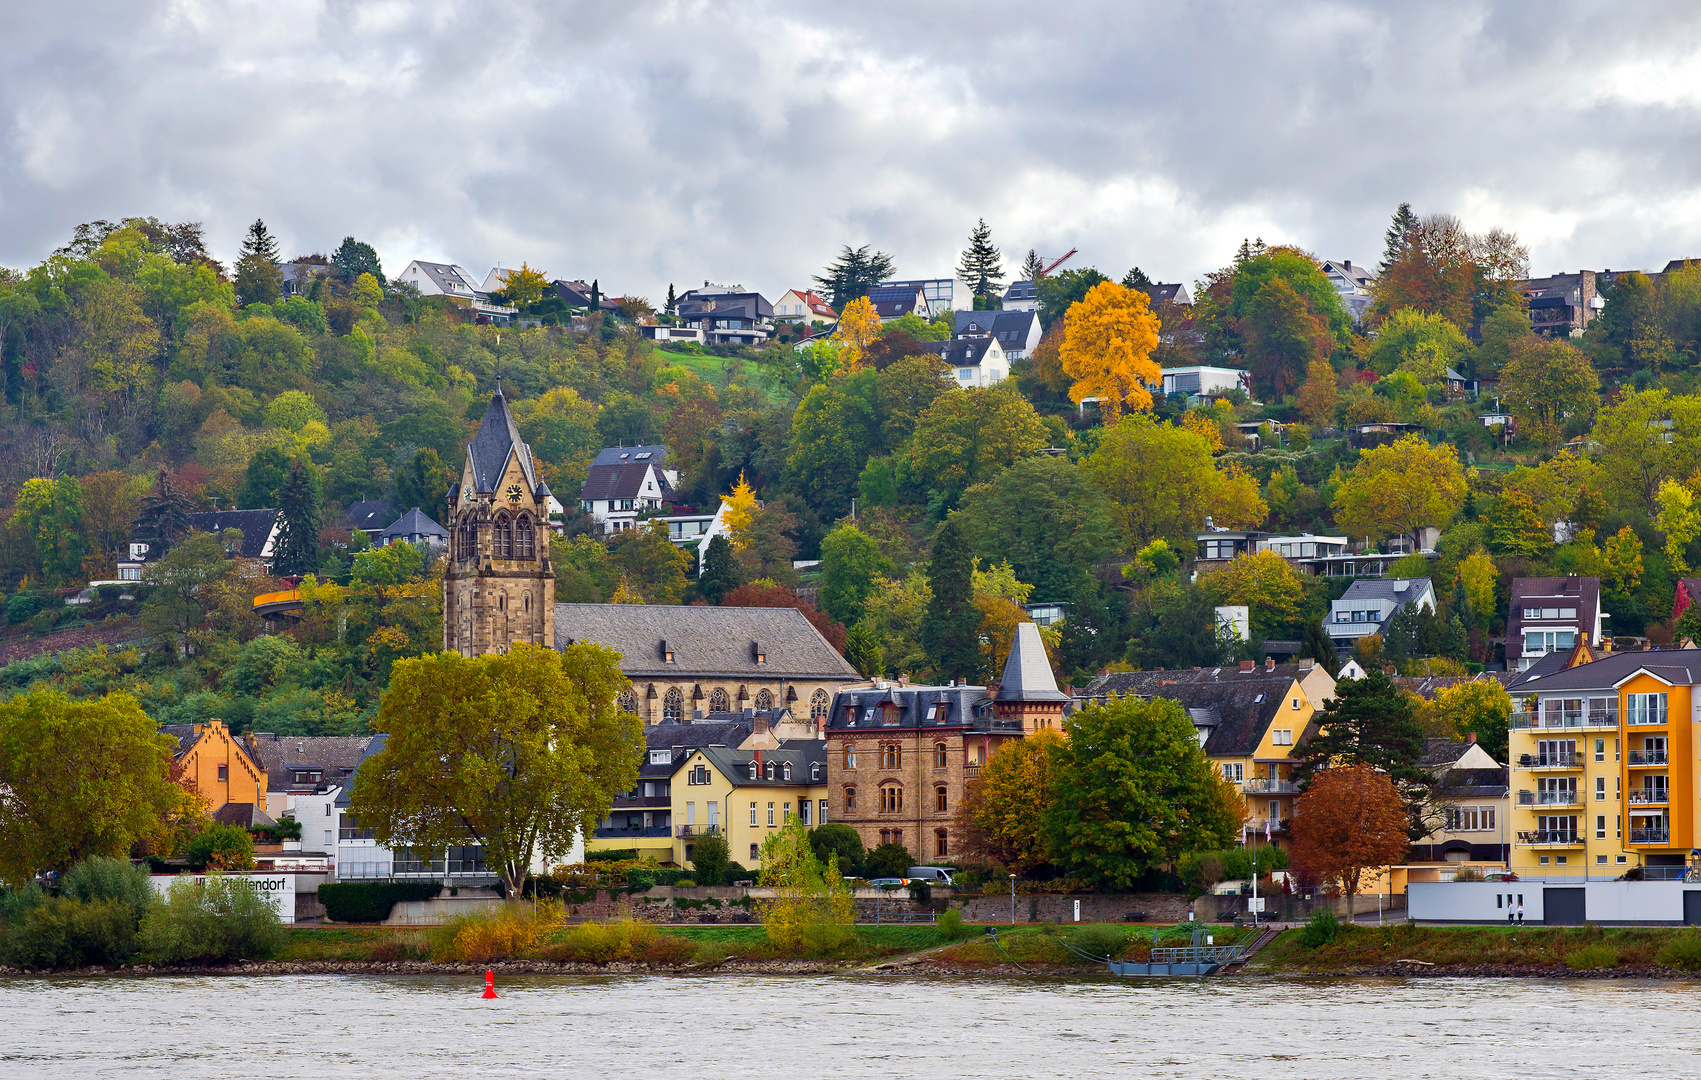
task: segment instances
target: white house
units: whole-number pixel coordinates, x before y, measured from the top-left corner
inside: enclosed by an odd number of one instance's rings
[[[724,499],[713,513],[701,514],[667,515],[658,519],[668,524],[670,540],[680,546],[692,546],[699,570],[709,544],[715,537],[729,534],[726,518],[728,503]]]
[[[810,325],[818,322],[829,324],[837,322],[838,315],[829,304],[810,290],[791,289],[781,296],[773,305],[773,318],[776,323]]]
[[[1350,647],[1360,638],[1385,632],[1393,616],[1409,602],[1434,613],[1436,607],[1435,594],[1430,578],[1407,579],[1355,580],[1340,599],[1332,602],[1327,632],[1337,647]]]
[[[1013,281],[1006,289],[1002,302],[1004,311],[1037,311],[1038,297],[1036,283],[1030,280]]]
[[[492,301],[490,291],[478,285],[470,271],[460,265],[413,260],[393,279],[397,282],[410,284],[423,296],[442,295],[461,303],[472,309],[479,317],[480,321],[506,321],[517,312],[517,308]],[[495,267],[487,280],[503,280],[509,271]]]
[[[991,386],[1009,375],[1009,359],[1000,343],[990,335],[956,338],[946,341],[924,343],[925,347],[940,356],[952,369],[951,373],[957,385],[964,388]]]
[[[647,512],[654,516],[666,503],[674,501],[674,486],[677,482],[677,472],[664,467],[667,451],[663,445],[605,448],[594,458],[580,493],[581,508],[592,515],[600,533],[605,534],[636,528],[639,518]]]
[[[1323,271],[1356,324],[1360,323],[1373,300],[1373,293],[1377,275],[1371,268],[1361,265],[1356,265],[1350,260],[1325,260],[1322,264]]]
[[[1249,394],[1251,390],[1251,376],[1249,371],[1206,366],[1190,366],[1162,369],[1162,392],[1165,397],[1173,393],[1183,393],[1190,396],[1211,397],[1222,395],[1238,387]]]
[[[1036,312],[1029,311],[955,311],[953,335],[958,338],[988,335],[996,339],[1008,359],[1012,361],[1026,357],[1040,342],[1042,335],[1041,324]]]
[[[933,314],[924,290],[919,284],[904,283],[878,286],[869,291],[868,298],[883,324],[913,313],[925,320],[931,319]]]

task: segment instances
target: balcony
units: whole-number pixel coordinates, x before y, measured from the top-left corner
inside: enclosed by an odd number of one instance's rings
[[[1670,843],[1670,832],[1669,827],[1630,829],[1630,845],[1661,845]]]
[[[1594,728],[1617,730],[1619,718],[1616,702],[1612,707],[1583,710],[1566,709],[1549,711],[1545,717],[1540,713],[1528,711],[1515,711],[1509,716],[1508,727],[1514,730],[1578,730]]]
[[[1243,793],[1248,794],[1290,794],[1297,791],[1297,787],[1294,781],[1290,780],[1259,778],[1245,779],[1241,784]]]
[[[1536,847],[1576,847],[1583,846],[1584,841],[1582,833],[1576,830],[1532,830],[1518,832],[1518,841],[1521,845]]]
[[[1669,788],[1651,788],[1632,789],[1628,792],[1627,801],[1630,805],[1653,806],[1660,806],[1669,805]]]
[[[1550,753],[1548,754],[1525,754],[1520,756],[1518,763],[1520,768],[1539,770],[1573,770],[1582,768],[1585,760],[1585,755],[1580,753]]]
[[[1656,750],[1654,751],[1630,751],[1627,756],[1627,764],[1631,767],[1667,766],[1668,762],[1668,756],[1666,750]]]
[[[647,827],[629,827],[599,828],[594,831],[595,838],[604,839],[670,838],[673,834],[673,828],[667,825]]]
[[[681,839],[695,839],[710,836],[717,836],[722,835],[720,826],[716,824],[703,824],[701,825],[682,825],[676,827],[676,836]]]
[[[1574,790],[1562,791],[1524,791],[1518,792],[1518,806],[1572,806],[1581,805],[1583,801],[1579,793]]]

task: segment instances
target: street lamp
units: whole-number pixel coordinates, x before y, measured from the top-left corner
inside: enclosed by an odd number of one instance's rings
[[[1013,928],[1016,924],[1016,894],[1015,890],[1016,878],[1016,874],[1012,873],[1009,876],[1011,891],[1011,924]]]

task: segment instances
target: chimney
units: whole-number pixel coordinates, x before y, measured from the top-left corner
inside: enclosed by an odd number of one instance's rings
[[[1473,745],[1477,742],[1477,737],[1475,733],[1467,733],[1465,740],[1467,744]]]
[[[755,709],[752,707],[746,707],[743,711],[745,718],[750,719],[754,718],[755,714]]]
[[[1298,661],[1298,665],[1301,672],[1308,672],[1315,666],[1316,662],[1314,658],[1303,658]]]
[[[989,698],[996,698],[999,691],[1000,681],[989,681],[987,688],[987,693]]]
[[[754,726],[753,730],[755,734],[765,734],[768,730],[768,721],[766,717],[756,717],[754,720]]]
[[[1265,664],[1265,672],[1273,672],[1275,665],[1275,661],[1273,657],[1266,657]]]
[[[1255,662],[1250,660],[1240,661],[1239,669],[1241,673],[1246,673],[1252,672],[1255,668]]]

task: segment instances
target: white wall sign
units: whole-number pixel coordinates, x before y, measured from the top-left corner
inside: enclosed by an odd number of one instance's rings
[[[253,881],[262,898],[268,901],[283,923],[293,923],[295,914],[295,883],[293,875],[279,874],[255,874],[233,873],[225,876]],[[150,875],[154,889],[163,897],[167,893],[172,882],[182,877],[189,877],[196,881],[205,880],[206,875]]]

